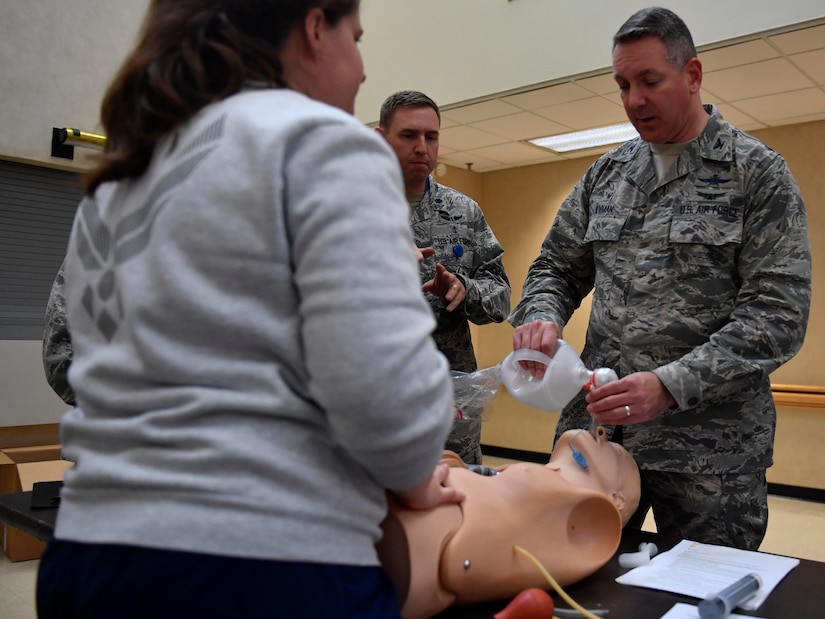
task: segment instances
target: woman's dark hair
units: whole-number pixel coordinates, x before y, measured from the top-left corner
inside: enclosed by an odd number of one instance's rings
[[[641,10],[632,15],[620,28],[613,38],[613,47],[619,44],[633,42],[648,37],[656,37],[664,43],[668,61],[681,71],[685,68],[688,62],[698,55],[690,32],[683,20],[670,10],[660,7],[650,7]]]
[[[152,0],[143,22],[138,42],[123,64],[104,96],[101,108],[101,121],[107,140],[97,166],[85,176],[85,191],[90,195],[104,182],[140,176],[148,167],[156,143],[164,135],[177,129],[203,107],[239,92],[247,81],[283,87],[282,70],[277,55],[290,32],[314,8],[322,9],[327,22],[334,27],[345,17],[359,10],[359,0]]]

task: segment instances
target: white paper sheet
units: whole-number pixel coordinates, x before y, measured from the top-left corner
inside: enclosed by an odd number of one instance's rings
[[[677,603],[664,615],[660,619],[700,619],[697,606],[681,603]],[[753,617],[736,614],[732,614],[727,617],[730,619],[756,619]]]
[[[668,591],[703,599],[720,591],[750,573],[756,573],[762,580],[762,586],[755,596],[740,606],[744,609],[752,611],[757,609],[781,580],[799,563],[799,559],[683,540],[672,549],[653,558],[650,563],[633,569],[616,579],[617,583]]]

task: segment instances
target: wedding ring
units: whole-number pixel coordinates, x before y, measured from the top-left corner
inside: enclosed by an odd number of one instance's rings
[[[629,405],[626,405],[625,404],[624,409],[628,418],[631,414],[631,413]]]

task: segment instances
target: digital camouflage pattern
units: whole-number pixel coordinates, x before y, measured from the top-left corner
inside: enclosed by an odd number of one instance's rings
[[[46,309],[44,332],[42,344],[42,355],[45,375],[48,382],[57,395],[68,404],[75,406],[75,394],[68,382],[67,375],[68,369],[71,362],[72,346],[68,330],[64,294],[64,265],[61,265],[52,286]]]
[[[776,415],[768,375],[797,352],[802,344],[809,315],[811,268],[806,212],[800,192],[783,158],[767,146],[727,123],[713,106],[705,106],[711,117],[703,134],[690,143],[660,183],[657,179],[649,145],[638,138],[614,149],[595,162],[565,200],[527,276],[522,298],[509,319],[515,326],[541,318],[563,327],[585,296],[593,289],[592,309],[582,359],[588,367],[612,367],[622,376],[639,371],[654,371],[678,404],[656,420],[623,426],[623,443],[643,470],[709,474],[757,472],[771,466]],[[582,393],[562,413],[556,435],[570,428],[585,427],[588,418]]]
[[[503,250],[487,222],[479,205],[469,197],[453,189],[439,184],[430,178],[425,192],[410,221],[416,245],[420,247],[434,247],[435,255],[425,260],[420,267],[421,281],[426,282],[434,277],[436,263],[442,263],[448,271],[458,276],[466,290],[466,299],[454,312],[446,312],[447,304],[443,298],[427,292],[426,296],[438,323],[433,334],[438,349],[446,356],[453,371],[472,372],[478,368],[471,339],[469,322],[479,325],[504,322],[510,310],[510,285],[502,263]],[[466,463],[481,464],[480,438],[481,422],[476,420],[462,421],[456,420],[446,448],[458,453]]]
[[[646,470],[641,473],[642,496],[639,509],[628,523],[628,528],[639,529],[643,524],[648,507],[653,507],[657,532],[662,539],[675,544],[684,539],[756,551],[764,539],[768,522],[767,495],[767,484],[765,472],[711,475],[693,475]]]

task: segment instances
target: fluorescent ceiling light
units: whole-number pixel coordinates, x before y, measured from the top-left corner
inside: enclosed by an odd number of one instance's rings
[[[558,152],[565,152],[593,148],[605,145],[622,143],[639,136],[639,134],[630,122],[607,126],[592,129],[527,140],[531,144]]]

